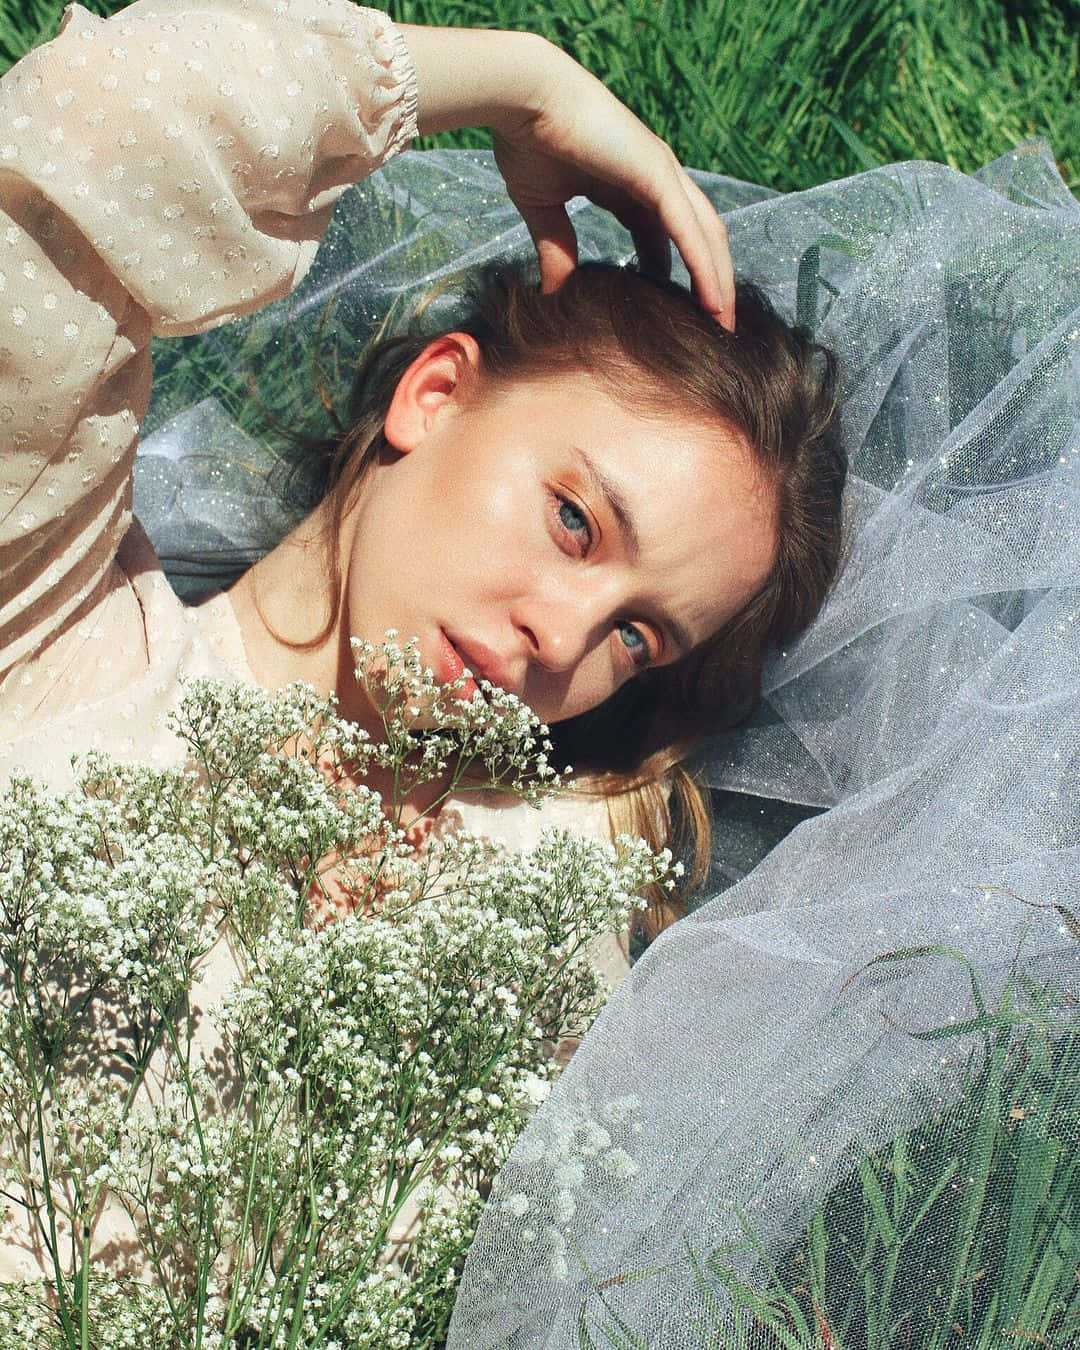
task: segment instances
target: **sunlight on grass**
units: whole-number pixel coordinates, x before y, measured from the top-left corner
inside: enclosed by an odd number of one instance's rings
[[[958,1094],[872,1153],[854,1149],[836,1182],[786,1249],[772,1254],[744,1213],[737,1216],[743,1239],[703,1253],[686,1246],[697,1288],[694,1328],[700,1346],[740,1350],[985,1350],[1030,1343],[1057,1350],[1075,1346],[1080,1335],[1080,1162],[1075,1084],[1080,1073],[1080,1022],[1070,998],[1022,976],[1009,980],[996,1007],[986,1004],[970,961],[948,948],[926,947],[891,953],[871,964],[951,957],[966,969],[977,1015],[966,1021],[910,1033],[918,1040],[947,1041],[974,1034],[983,1042],[968,1062]],[[581,1309],[578,1328],[580,1350],[645,1346],[636,1329],[620,1316],[607,1292],[612,1286],[665,1276],[664,1267],[598,1282]],[[737,1268],[749,1256],[765,1277],[748,1280]],[[1060,911],[1077,932],[1075,916]]]

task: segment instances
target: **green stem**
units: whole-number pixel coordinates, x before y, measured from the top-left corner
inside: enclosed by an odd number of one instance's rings
[[[34,1106],[34,1116],[37,1133],[37,1144],[42,1170],[42,1188],[45,1201],[48,1224],[46,1243],[52,1263],[57,1295],[57,1311],[69,1348],[74,1346],[75,1330],[66,1307],[66,1282],[60,1266],[55,1206],[52,1194],[52,1182],[46,1140],[43,1101],[46,1085],[39,1081],[35,1066],[35,1041],[24,1012],[27,1002],[27,994],[21,968],[12,968],[15,988],[15,1005],[19,1011],[19,1026],[22,1037]],[[41,1221],[39,1207],[34,1204],[33,1209],[39,1225]]]
[[[217,1186],[199,1187],[199,1209],[198,1218],[201,1252],[197,1267],[195,1347],[199,1350],[205,1329],[205,1317],[210,1247]],[[187,1036],[182,1048],[172,1018],[167,1010],[161,1014],[161,1024],[167,1030],[169,1041],[179,1067],[183,1089],[192,1117],[204,1169],[209,1172],[210,1157],[201,1123],[201,1119],[192,1084],[190,1059],[191,1035]],[[190,989],[192,973],[189,969],[187,982]],[[190,1030],[190,1007],[187,1020]]]
[[[226,1313],[224,1335],[227,1343],[237,1328],[237,1306],[241,1281],[240,1276],[243,1250],[246,1242],[253,1209],[257,1169],[260,1155],[259,1142],[263,1136],[259,1129],[253,1127],[251,1134],[253,1145],[248,1165],[243,1215],[238,1240],[237,1268],[233,1278],[229,1305]],[[262,1121],[265,1105],[265,1085],[263,1085],[263,1097],[256,1109],[255,1120]],[[240,1316],[245,1315],[254,1287],[254,1282],[240,1310]],[[250,1079],[249,1074],[239,1095],[239,1100],[243,1102]],[[262,1263],[256,1263],[255,1271],[261,1273]]]

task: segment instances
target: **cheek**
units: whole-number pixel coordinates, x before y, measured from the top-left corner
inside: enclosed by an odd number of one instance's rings
[[[594,709],[607,700],[634,676],[631,672],[618,670],[610,644],[613,639],[605,638],[596,648],[588,653],[568,678],[555,676],[538,671],[531,686],[527,688],[525,700],[543,721],[552,722],[564,721]]]
[[[442,541],[448,561],[494,582],[509,581],[532,575],[542,556],[541,551],[549,541],[540,509],[526,485],[505,475],[501,480],[484,480],[447,485],[432,504],[437,533]]]

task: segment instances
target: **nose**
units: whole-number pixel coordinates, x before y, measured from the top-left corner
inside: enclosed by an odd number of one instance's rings
[[[525,644],[528,660],[553,673],[565,673],[575,668],[581,661],[597,637],[597,616],[590,612],[594,607],[578,597],[567,594],[558,599],[534,597],[520,602],[512,615],[514,626]]]

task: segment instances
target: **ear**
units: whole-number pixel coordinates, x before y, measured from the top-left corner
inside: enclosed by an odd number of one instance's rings
[[[467,333],[455,332],[441,336],[428,344],[401,376],[390,403],[384,423],[384,434],[389,445],[403,453],[413,450],[422,443],[436,418],[448,405],[459,404],[471,393],[481,369],[482,359],[477,341]]]

